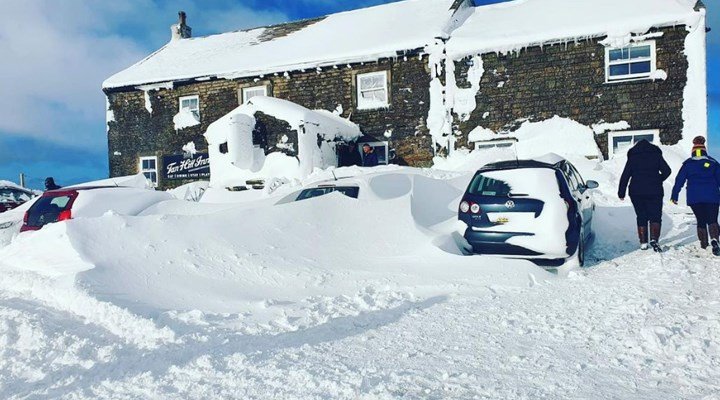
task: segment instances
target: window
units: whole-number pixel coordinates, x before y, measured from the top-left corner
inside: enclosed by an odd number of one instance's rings
[[[158,182],[157,165],[157,157],[141,157],[139,165],[140,172],[154,185],[152,186],[157,186]]]
[[[659,130],[648,130],[646,131],[632,131],[610,132],[608,135],[608,152],[609,158],[613,158],[617,156],[626,154],[628,150],[641,140],[646,140],[654,144],[659,144]]]
[[[496,148],[511,148],[518,140],[490,140],[488,141],[478,141],[474,142],[476,150],[484,150]]]
[[[199,96],[195,95],[191,96],[180,97],[179,102],[179,111],[182,111],[184,109],[190,110],[199,122],[200,120]]]
[[[388,76],[386,71],[377,72],[357,75],[357,105],[358,109],[371,109],[389,107],[388,86]]]
[[[386,165],[389,163],[388,142],[364,142],[359,146],[359,150],[362,156],[364,156],[362,153],[362,147],[366,144],[370,145],[373,149],[378,158],[378,163]]]
[[[656,68],[656,45],[654,41],[649,42],[635,43],[626,47],[618,48],[606,48],[606,82],[649,78]]]
[[[242,94],[241,103],[245,103],[252,98],[258,96],[267,96],[267,86],[262,85],[264,86],[260,86],[244,88],[241,91]]]

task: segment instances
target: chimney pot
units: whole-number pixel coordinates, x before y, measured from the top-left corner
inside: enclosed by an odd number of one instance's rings
[[[178,23],[171,26],[171,41],[182,39],[186,39],[191,37],[192,29],[186,24],[187,14],[183,11],[178,11]]]

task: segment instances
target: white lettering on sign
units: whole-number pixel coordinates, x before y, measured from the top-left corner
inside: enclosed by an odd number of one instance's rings
[[[168,175],[173,174],[178,174],[188,172],[193,172],[196,170],[201,169],[207,167],[210,163],[210,159],[201,155],[196,158],[186,159],[180,162],[174,162],[166,165],[166,172]]]

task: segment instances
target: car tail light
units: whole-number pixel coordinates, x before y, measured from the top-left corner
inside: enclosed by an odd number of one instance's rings
[[[466,201],[462,201],[460,204],[460,211],[464,213],[467,213],[470,209],[470,204]]]
[[[26,224],[27,224],[27,223],[29,219],[29,211],[26,211],[24,214],[23,223]]]
[[[58,222],[63,221],[70,220],[72,217],[71,210],[64,210],[60,212],[57,219]]]
[[[472,203],[470,207],[470,211],[474,214],[479,214],[481,210],[479,205],[475,203]]]

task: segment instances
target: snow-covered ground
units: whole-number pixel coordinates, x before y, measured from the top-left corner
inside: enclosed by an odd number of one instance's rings
[[[222,193],[210,188],[200,201],[169,200],[135,217],[112,214],[61,223],[0,243],[0,334],[0,398],[327,399],[455,398],[714,399],[720,391],[720,261],[696,249],[693,221],[684,207],[667,207],[663,241],[670,249],[662,255],[637,250],[631,205],[615,200],[616,176],[623,160],[601,163],[581,159],[573,160],[587,179],[597,179],[603,187],[596,193],[596,242],[589,252],[589,267],[553,275],[525,261],[462,255],[458,248],[456,206],[472,173],[381,166],[370,175],[358,168],[335,170],[336,175],[366,181],[370,195],[354,200],[337,194],[300,202],[278,202],[290,191]],[[674,166],[683,156],[668,148],[665,155]],[[318,172],[308,182],[326,178],[329,173]],[[473,157],[461,164],[472,170]]]

